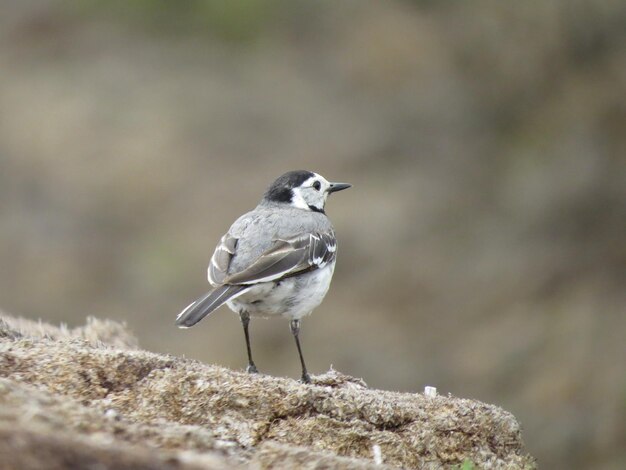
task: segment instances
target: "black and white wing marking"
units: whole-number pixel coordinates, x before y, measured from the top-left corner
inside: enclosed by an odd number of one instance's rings
[[[231,260],[236,251],[238,239],[234,237],[229,233],[226,233],[221,239],[213,254],[207,271],[209,283],[215,286],[222,285],[226,279]]]
[[[276,240],[273,245],[245,269],[225,277],[223,282],[231,285],[252,284],[277,280],[303,272],[322,268],[335,259],[336,255],[336,241],[333,231],[323,233],[317,232],[301,235],[293,238]]]

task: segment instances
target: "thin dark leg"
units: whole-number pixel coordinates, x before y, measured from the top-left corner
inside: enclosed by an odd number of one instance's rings
[[[246,312],[242,312],[244,313],[240,313],[240,317],[243,327],[244,331],[247,350],[248,358],[248,365],[246,371],[249,373],[258,373],[257,368],[253,361],[252,356],[248,328],[250,320],[250,315]]]
[[[311,383],[310,377],[307,371],[303,356],[299,339],[300,321],[295,319],[290,322],[290,327],[296,343],[301,363],[302,371],[302,383]]]

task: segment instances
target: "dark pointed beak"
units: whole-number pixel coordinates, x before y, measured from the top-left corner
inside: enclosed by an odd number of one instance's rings
[[[332,193],[350,188],[353,185],[346,183],[330,183],[330,186],[328,190],[328,193]]]

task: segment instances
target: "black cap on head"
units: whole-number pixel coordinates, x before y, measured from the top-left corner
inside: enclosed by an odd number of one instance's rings
[[[264,198],[269,201],[278,202],[291,202],[293,195],[292,188],[300,186],[304,181],[316,175],[313,172],[305,170],[294,170],[286,173],[282,175],[273,182],[265,193]]]

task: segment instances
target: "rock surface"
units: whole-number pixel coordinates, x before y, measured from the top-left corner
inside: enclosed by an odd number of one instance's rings
[[[497,407],[472,400],[371,390],[361,381],[332,370],[314,378],[311,386],[293,380],[238,372],[189,360],[140,350],[134,337],[121,324],[89,318],[85,327],[68,329],[0,315],[0,461],[8,467],[21,469],[85,467],[100,464],[104,468],[138,469],[305,468],[336,468],[355,469],[395,467],[428,469],[450,468],[471,462],[474,468],[535,468],[534,459],[525,452],[519,425],[513,415]],[[380,449],[381,464],[375,464],[375,449]]]

